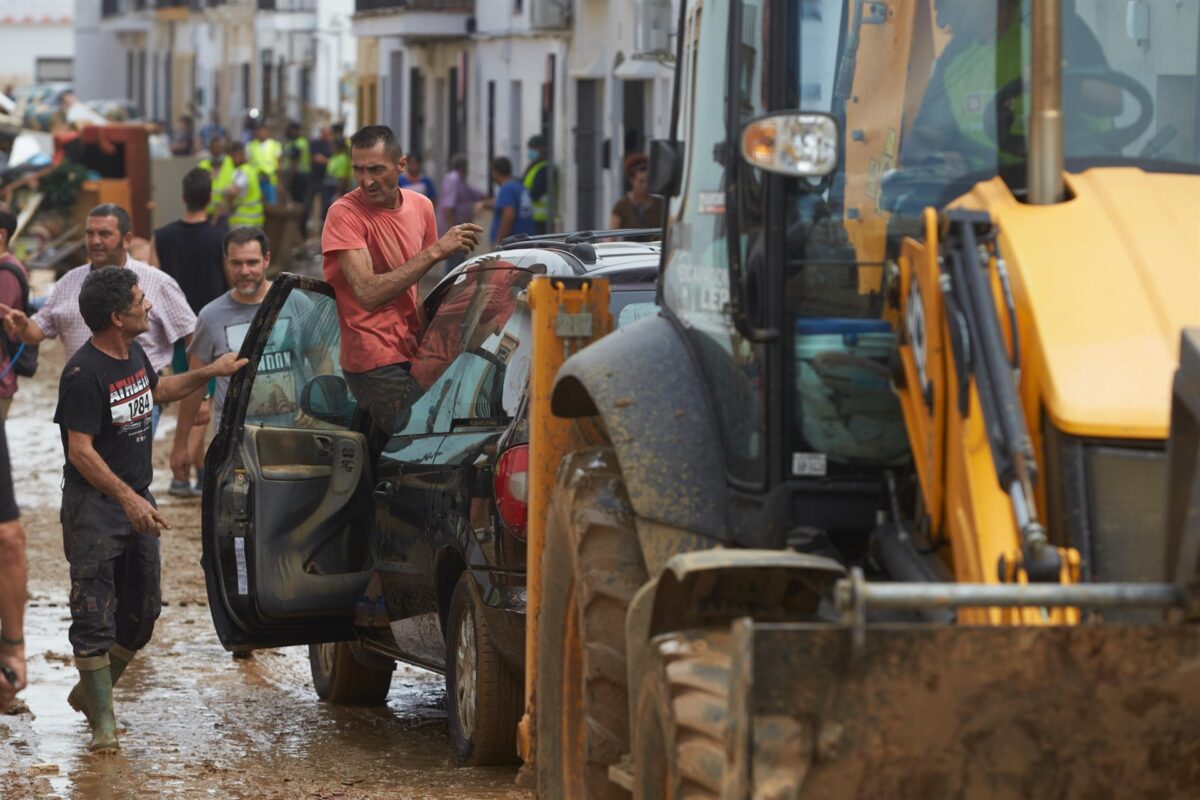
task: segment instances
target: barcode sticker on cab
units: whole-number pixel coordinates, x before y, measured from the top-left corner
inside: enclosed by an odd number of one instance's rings
[[[794,476],[815,477],[824,477],[827,473],[827,462],[826,455],[821,453],[809,453],[801,452],[793,454],[793,461],[792,468]]]

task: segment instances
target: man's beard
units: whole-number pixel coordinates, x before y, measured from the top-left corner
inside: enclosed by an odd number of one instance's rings
[[[252,297],[256,295],[261,287],[263,282],[261,280],[246,287],[242,285],[236,285],[235,290],[240,296],[247,297]]]

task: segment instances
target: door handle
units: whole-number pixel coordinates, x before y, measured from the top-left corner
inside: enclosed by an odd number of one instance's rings
[[[387,505],[393,500],[396,494],[396,487],[390,482],[384,481],[375,485],[372,495],[376,502],[382,505]]]

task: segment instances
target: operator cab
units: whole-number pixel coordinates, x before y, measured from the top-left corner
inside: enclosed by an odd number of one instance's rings
[[[945,209],[980,183],[997,179],[1019,200],[1025,196],[1029,140],[1031,38],[1028,4],[1015,0],[935,0],[898,4],[797,0],[713,0],[688,11],[682,33],[673,139],[652,145],[650,189],[670,195],[661,286],[665,312],[680,328],[704,377],[719,426],[728,486],[749,505],[765,509],[746,526],[771,527],[786,507],[792,532],[823,531],[858,555],[879,518],[915,501],[917,490],[901,411],[893,392],[898,325],[887,318],[889,265],[906,237],[924,241],[924,209]],[[1164,4],[1063,1],[1065,155],[1068,172],[1108,166],[1190,174],[1200,172],[1200,83],[1197,79],[1200,0]],[[782,532],[768,543],[746,531],[733,537],[750,546],[778,546]]]

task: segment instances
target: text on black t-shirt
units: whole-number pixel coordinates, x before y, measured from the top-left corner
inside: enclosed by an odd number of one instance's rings
[[[157,385],[158,377],[140,344],[135,341],[130,345],[128,360],[116,359],[102,352],[89,341],[66,363],[60,381],[58,405],[54,420],[60,427],[66,463],[64,471],[68,481],[87,482],[69,460],[68,430],[93,435],[93,448],[117,477],[139,492],[145,490],[152,480],[152,445],[151,426],[153,401],[152,392]]]

